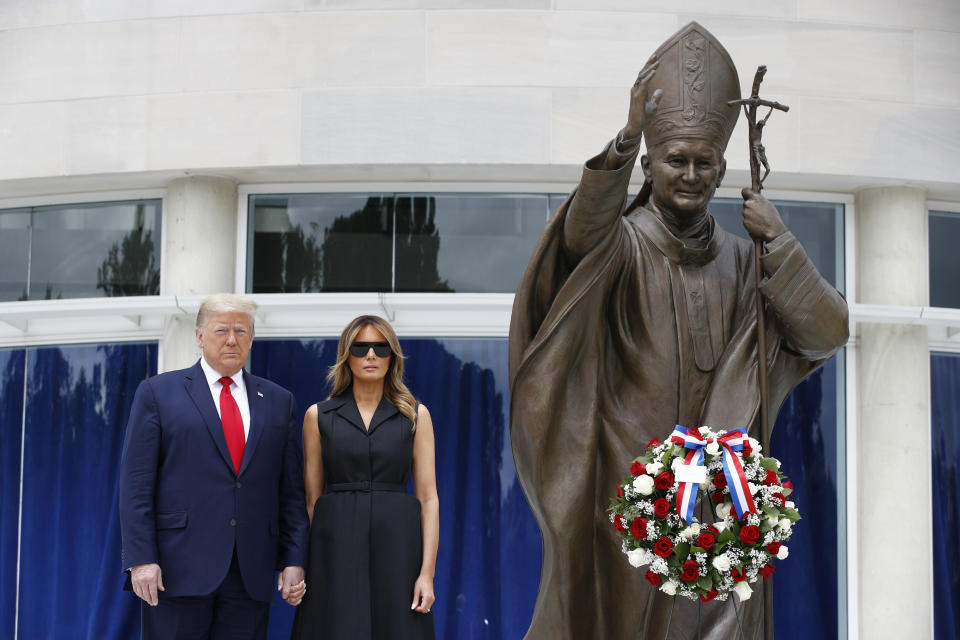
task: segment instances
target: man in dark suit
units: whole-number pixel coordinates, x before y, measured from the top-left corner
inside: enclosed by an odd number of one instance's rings
[[[273,383],[242,371],[253,340],[255,303],[240,296],[219,293],[204,300],[197,317],[196,337],[203,356],[194,366],[143,380],[136,392],[126,432],[120,469],[119,490],[123,565],[129,573],[129,585],[141,599],[143,639],[265,639],[274,572],[281,571],[276,584],[286,601],[296,606],[303,595],[308,529],[302,478],[302,460],[295,400],[290,392]]]

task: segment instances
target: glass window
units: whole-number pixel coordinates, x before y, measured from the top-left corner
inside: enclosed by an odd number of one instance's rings
[[[548,198],[542,195],[506,194],[437,194],[433,195],[401,195],[396,200],[396,291],[435,291],[514,292],[536,242],[542,232],[548,216]]]
[[[828,203],[778,201],[772,201],[777,207],[786,226],[799,241],[823,277],[842,293],[844,289],[843,252],[843,217],[844,209],[842,204]],[[734,198],[715,198],[710,205],[710,212],[724,229],[741,237],[750,238],[742,223],[743,200]]]
[[[119,202],[50,206],[0,211],[0,273],[0,300],[15,300],[144,295],[157,295],[159,291],[159,237],[161,200],[140,200]]]
[[[248,291],[260,293],[359,291],[391,291],[392,253],[393,197],[389,195],[369,194],[304,194],[300,195],[250,195],[249,207],[252,214],[251,240],[248,244]]]
[[[28,282],[30,237],[30,209],[11,209],[0,211],[0,301],[26,300],[28,296]]]
[[[247,290],[254,293],[356,291],[513,292],[548,217],[549,198],[544,194],[295,194],[250,196],[251,215]]]
[[[937,307],[960,308],[960,256],[957,248],[960,244],[960,213],[939,212],[931,211],[929,217],[929,263],[930,305]]]

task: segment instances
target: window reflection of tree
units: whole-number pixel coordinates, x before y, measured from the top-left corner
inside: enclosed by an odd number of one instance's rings
[[[392,291],[392,219],[393,197],[370,196],[362,208],[334,219],[324,231],[324,239],[320,249],[320,258],[322,262],[322,271],[320,277],[321,289],[325,291]]]
[[[155,257],[155,243],[151,230],[145,228],[146,213],[144,204],[137,204],[136,209],[136,227],[108,249],[107,256],[97,271],[97,289],[102,289],[107,296],[159,295],[159,280],[160,276]]]
[[[438,268],[438,258],[441,240],[436,223],[436,197],[430,196],[398,197],[396,209],[397,220],[396,227],[396,271],[399,277],[402,273],[402,290],[442,292],[454,292],[445,279],[441,280]]]

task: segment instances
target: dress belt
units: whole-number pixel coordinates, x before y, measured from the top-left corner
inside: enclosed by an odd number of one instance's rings
[[[406,492],[406,485],[399,483],[371,482],[366,481],[361,482],[341,483],[330,484],[325,488],[325,492],[363,492],[367,493],[372,492]]]

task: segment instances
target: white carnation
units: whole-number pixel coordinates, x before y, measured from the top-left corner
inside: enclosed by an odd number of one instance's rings
[[[672,460],[671,465],[671,469],[675,472],[678,467],[682,464],[684,463],[684,459],[680,457],[676,457]]]
[[[714,440],[707,444],[706,449],[705,447],[707,455],[715,456],[720,453],[720,445]]]
[[[663,583],[660,587],[660,590],[669,595],[675,595],[677,591],[678,583],[672,580]]]
[[[752,589],[746,581],[736,582],[732,590],[736,593],[740,601],[742,602],[749,599],[752,593]]]
[[[729,571],[730,567],[730,562],[726,554],[717,556],[712,560],[712,564],[714,568],[721,572],[725,572]]]
[[[640,548],[638,549],[633,549],[627,553],[629,563],[634,567],[637,568],[648,563],[648,557],[647,559],[648,552],[644,549]]]
[[[698,430],[702,437],[703,436],[709,436],[711,435],[710,428],[707,426],[703,426],[698,429]]]
[[[789,554],[789,548],[785,545],[781,545],[778,552],[776,556],[779,560],[783,560],[787,558]]]
[[[642,495],[649,495],[653,492],[654,486],[653,478],[649,475],[643,474],[635,478],[633,482],[633,488]]]
[[[781,518],[778,523],[779,528],[784,530],[788,530],[792,527],[790,520],[786,518]]]
[[[756,456],[760,452],[762,448],[759,442],[751,436],[748,440],[750,444],[753,451],[753,455]]]
[[[748,487],[751,495],[756,495],[759,490],[760,490],[761,486],[753,483],[752,482],[748,482]]]

